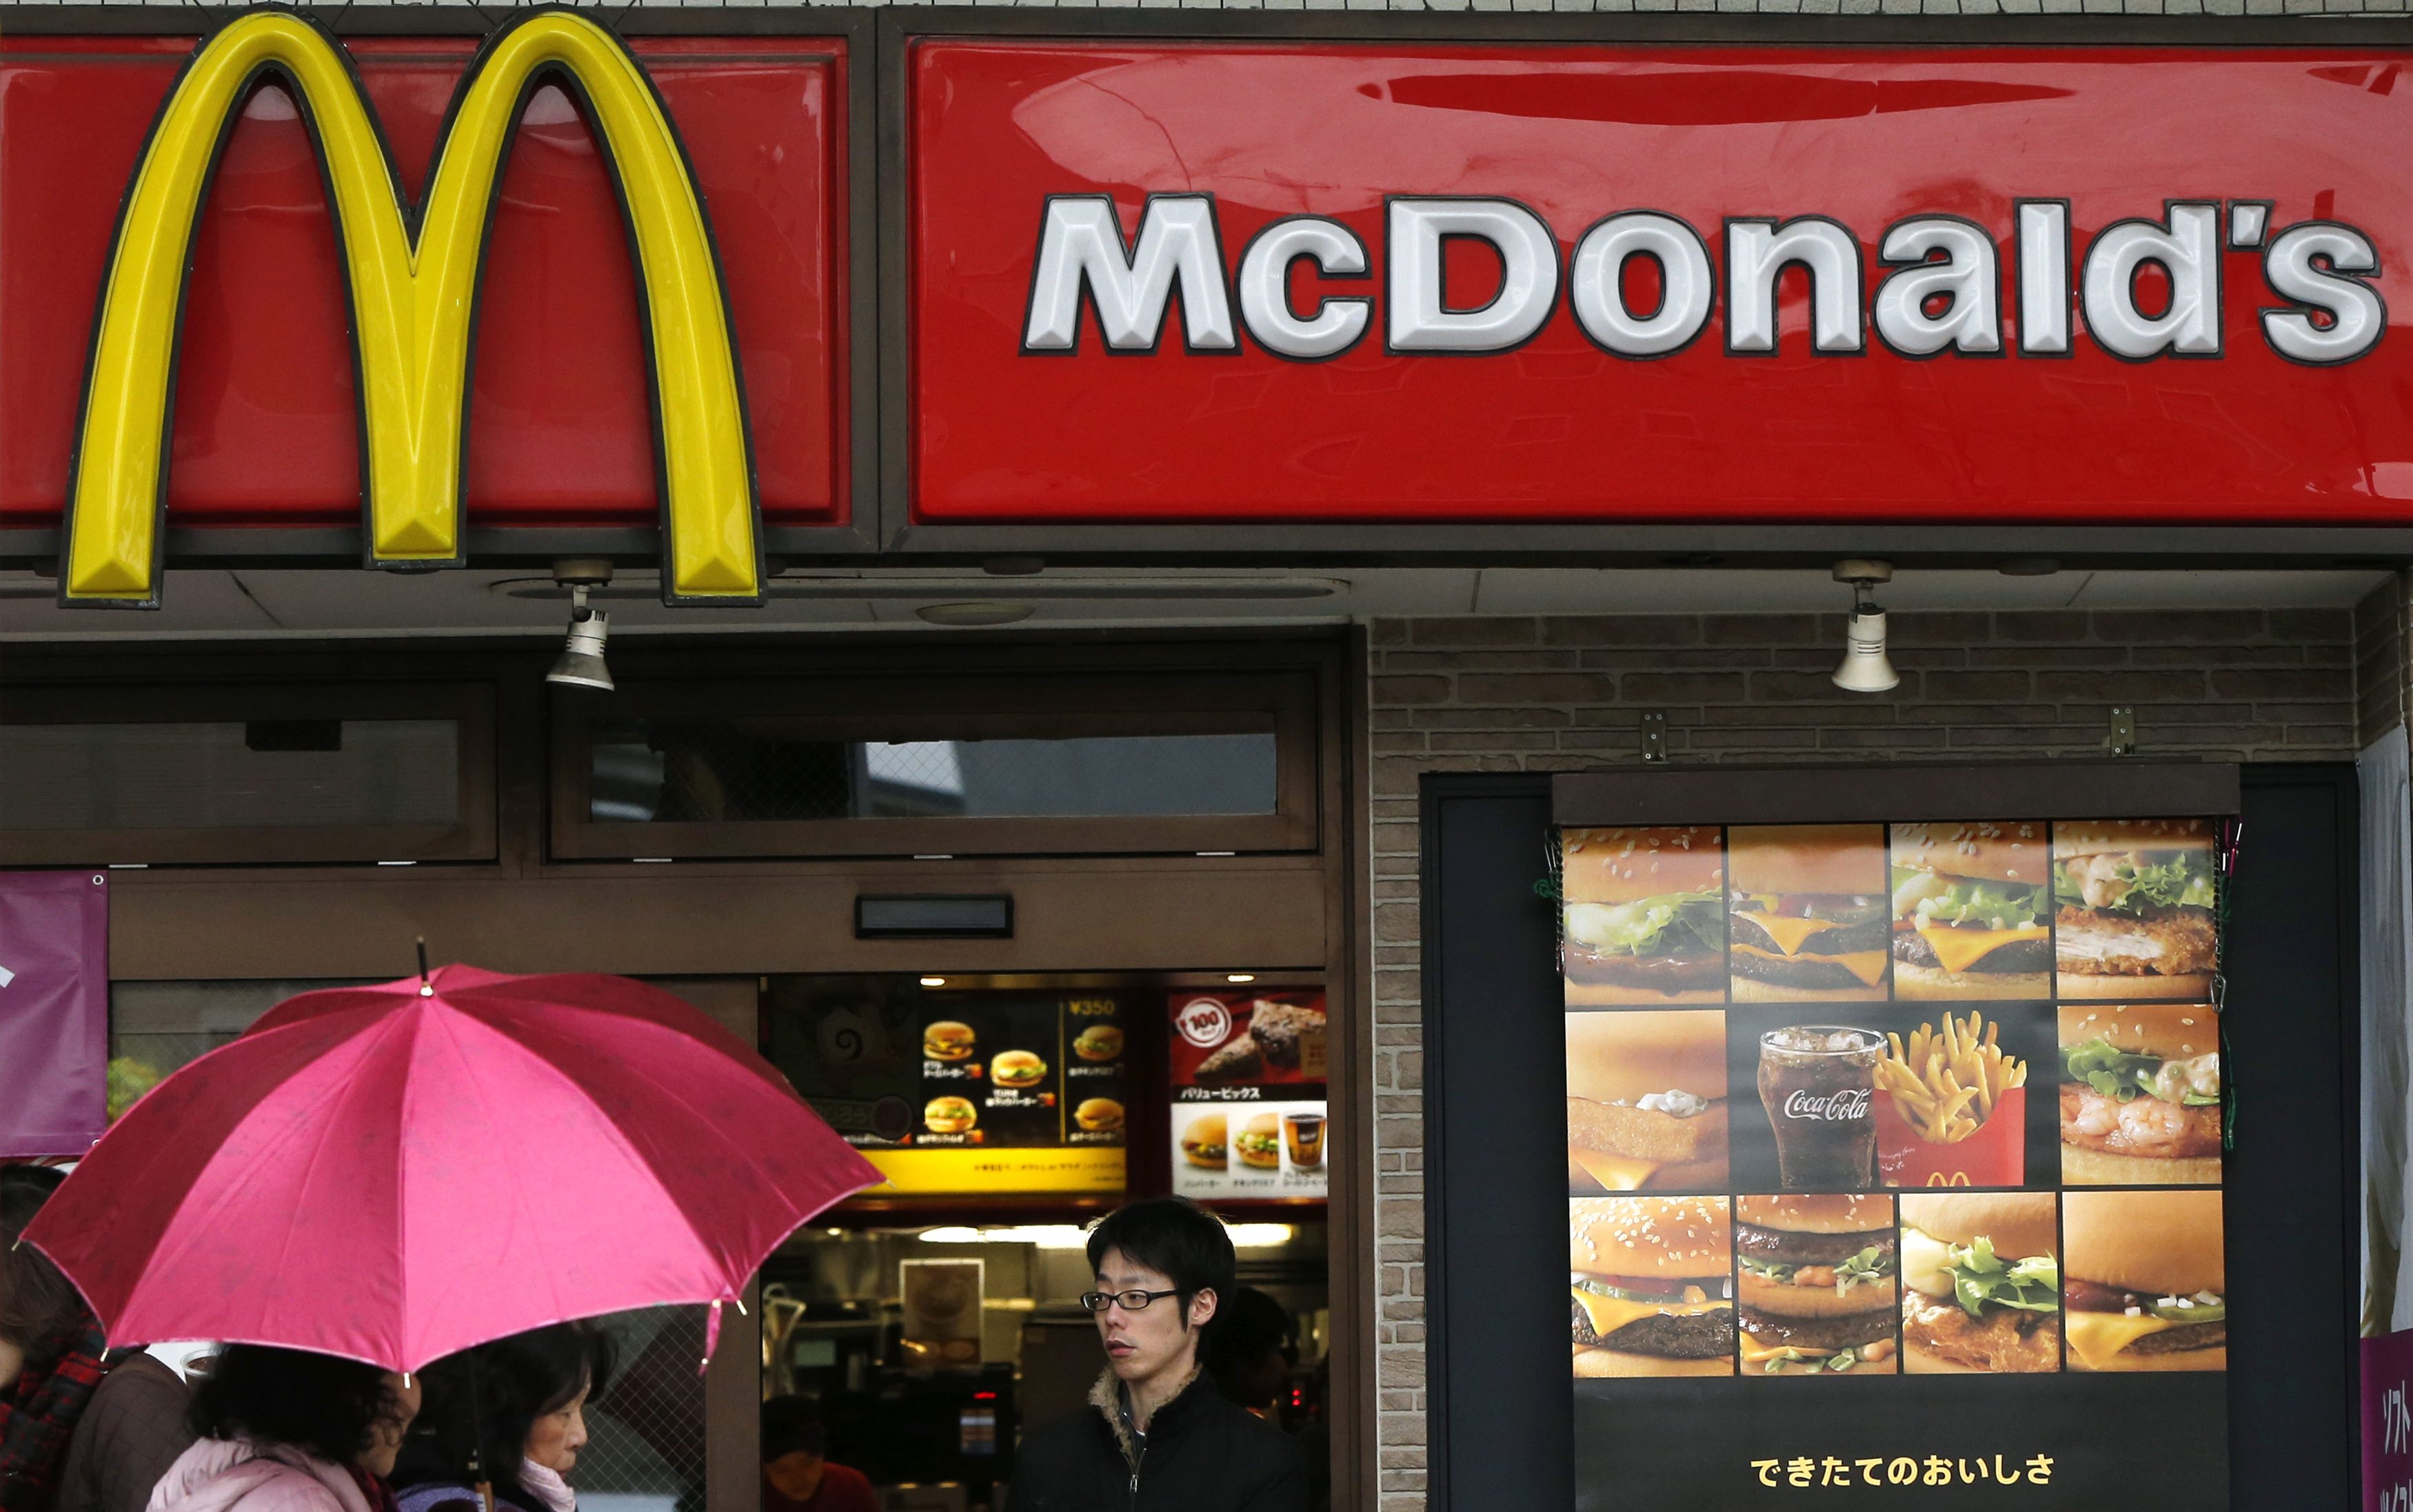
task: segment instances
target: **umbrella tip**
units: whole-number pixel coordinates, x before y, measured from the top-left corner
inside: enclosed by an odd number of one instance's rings
[[[420,981],[419,995],[422,997],[434,996],[434,992],[429,977],[426,942],[423,935],[417,937],[416,943]]]

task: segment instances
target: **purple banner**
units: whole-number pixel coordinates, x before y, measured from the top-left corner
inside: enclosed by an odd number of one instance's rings
[[[81,1156],[97,1140],[107,1126],[108,989],[108,889],[105,872],[0,872],[0,1157]]]
[[[2413,1512],[2413,1329],[2361,1339],[2361,1395],[2364,1506],[2368,1512]]]

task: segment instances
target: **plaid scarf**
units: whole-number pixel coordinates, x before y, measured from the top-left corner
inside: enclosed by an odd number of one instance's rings
[[[107,1370],[103,1359],[107,1342],[96,1323],[81,1334],[67,1354],[47,1368],[25,1368],[11,1392],[0,1398],[0,1512],[31,1512],[49,1504],[74,1429]]]
[[[359,1489],[372,1512],[399,1512],[397,1497],[389,1481],[356,1464],[348,1463],[345,1466]]]

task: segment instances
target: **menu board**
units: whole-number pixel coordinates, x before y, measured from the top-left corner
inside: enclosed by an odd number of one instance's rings
[[[888,1180],[868,1193],[1066,1193],[1119,1192],[1125,1187],[1126,1090],[1123,1009],[1119,998],[1093,992],[936,991],[884,978],[775,978],[766,1014],[772,1059],[831,1126],[865,1154]]]
[[[1568,1146],[1571,1348],[1578,1506],[1735,1509],[1817,1505],[2034,1508],[2222,1507],[2228,1503],[2220,904],[2230,852],[2217,821],[1972,821],[1938,823],[1564,829],[1560,845]]]
[[[1325,996],[1321,991],[1256,993],[1181,992],[1169,999],[1170,1033],[1172,1188],[1177,1193],[1199,1198],[1325,1199],[1328,1193],[1325,1090],[1328,1049]]]

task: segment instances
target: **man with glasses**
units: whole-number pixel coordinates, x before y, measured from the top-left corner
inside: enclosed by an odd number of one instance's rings
[[[1098,1223],[1086,1246],[1096,1287],[1081,1298],[1096,1319],[1108,1364],[1088,1398],[1089,1409],[1025,1436],[1007,1504],[1012,1512],[1308,1512],[1310,1479],[1305,1452],[1295,1441],[1226,1400],[1199,1370],[1200,1339],[1236,1285],[1234,1250],[1221,1222],[1186,1198],[1162,1197],[1129,1204]]]

